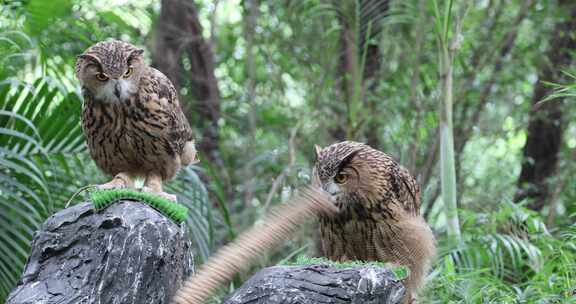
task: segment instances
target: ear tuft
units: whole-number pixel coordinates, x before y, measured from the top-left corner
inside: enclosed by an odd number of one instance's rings
[[[361,147],[350,152],[346,155],[343,157],[338,166],[338,171],[342,170],[345,167],[349,165],[352,160],[361,150]]]
[[[92,62],[97,63],[99,64],[100,62],[98,58],[92,55],[86,54],[81,54],[76,56],[78,60],[81,59],[89,61],[94,61]]]
[[[318,160],[321,152],[322,150],[322,148],[318,145],[315,144],[314,147],[315,156],[315,160]]]
[[[137,49],[133,51],[132,51],[130,55],[130,57],[134,57],[142,55],[144,53],[144,49]]]

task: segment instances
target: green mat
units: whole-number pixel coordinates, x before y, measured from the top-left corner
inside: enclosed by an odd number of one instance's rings
[[[177,203],[150,193],[137,191],[132,189],[113,189],[109,190],[99,190],[91,191],[90,194],[92,202],[96,210],[100,210],[104,209],[115,202],[123,199],[134,200],[144,203],[152,207],[178,224],[182,223],[187,218],[188,209],[185,207]]]
[[[335,262],[323,257],[311,257],[304,255],[298,255],[295,261],[284,261],[280,263],[280,265],[291,266],[298,266],[316,264],[323,264],[342,269],[345,268],[351,268],[367,266],[373,266],[382,268],[386,268],[392,271],[399,280],[407,278],[409,274],[409,269],[405,266],[392,266],[382,262],[374,261],[364,262],[360,261],[340,262]]]

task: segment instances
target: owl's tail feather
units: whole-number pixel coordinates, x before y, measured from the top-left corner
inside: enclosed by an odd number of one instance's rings
[[[181,163],[183,166],[187,166],[191,164],[195,164],[199,162],[199,161],[197,157],[197,151],[195,147],[195,143],[193,140],[185,143],[183,151],[181,155]]]
[[[236,240],[220,249],[216,254],[200,267],[199,271],[185,282],[177,292],[173,300],[174,304],[201,304],[219,287],[230,280],[236,273],[248,269],[253,262],[284,240],[288,238],[310,217],[323,213],[336,213],[337,209],[325,192],[309,187],[300,190],[298,195],[287,202],[276,207],[267,214],[262,223],[258,224],[239,236]]]

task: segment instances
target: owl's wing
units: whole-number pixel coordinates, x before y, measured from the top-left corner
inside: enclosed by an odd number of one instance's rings
[[[169,79],[159,71],[150,67],[147,75],[145,76],[141,83],[143,89],[140,99],[144,98],[149,111],[156,116],[158,122],[164,126],[160,131],[162,137],[174,152],[181,155],[187,142],[193,141],[193,137],[192,130],[189,123],[182,110],[178,100],[178,95],[175,88]]]
[[[419,214],[420,202],[420,189],[418,184],[414,177],[410,173],[406,168],[400,166],[400,168],[397,173],[397,179],[399,182],[399,191],[398,196],[403,205],[405,210],[416,215]]]

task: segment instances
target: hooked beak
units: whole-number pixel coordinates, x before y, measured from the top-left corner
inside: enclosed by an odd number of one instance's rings
[[[338,186],[333,182],[329,182],[325,187],[325,189],[324,190],[329,193],[332,197],[334,200],[341,192],[341,190],[339,186]]]
[[[114,95],[119,99],[120,99],[120,95],[121,93],[120,89],[120,85],[118,81],[116,80],[114,87]]]

